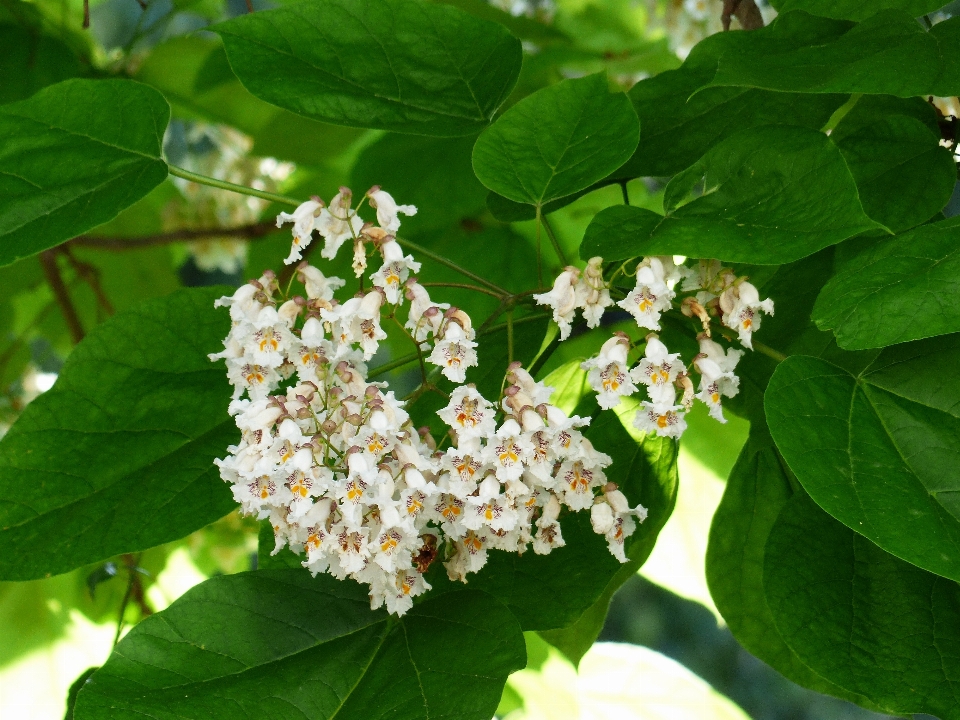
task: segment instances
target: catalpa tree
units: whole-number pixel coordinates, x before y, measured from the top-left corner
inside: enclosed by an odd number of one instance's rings
[[[114,651],[73,686],[69,711],[74,718],[492,718],[509,676],[527,666],[527,648],[546,641],[576,666],[600,634],[612,595],[647,559],[676,502],[678,448],[696,433],[704,455],[724,451],[717,428],[736,415],[751,428],[710,528],[706,573],[713,601],[741,645],[797,684],[880,712],[960,718],[960,385],[949,378],[960,358],[960,227],[949,204],[957,183],[955,95],[960,94],[960,20],[939,12],[943,0],[780,0],[769,25],[751,0],[707,8],[734,30],[708,35],[679,63],[661,41],[611,54],[577,44],[576,29],[545,16],[517,17],[477,1],[305,0],[252,11],[158,43],[150,4],[126,46],[111,55],[93,49],[79,28],[56,37],[43,5],[14,7],[0,32],[12,49],[0,118],[0,245],[9,343],[0,360],[5,384],[24,374],[41,327],[67,358],[49,391],[6,410],[10,425],[0,444],[0,580],[22,582],[82,571],[91,592],[117,574],[125,578]],[[220,570],[159,611],[145,596],[150,550],[190,535],[237,510],[260,533],[254,570]],[[608,646],[594,651],[617,682],[640,676],[643,657]],[[203,144],[246,149],[201,163]]]

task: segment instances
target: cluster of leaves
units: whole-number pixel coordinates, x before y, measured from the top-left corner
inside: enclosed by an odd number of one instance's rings
[[[630,562],[620,567],[582,517],[565,519],[566,549],[547,556],[497,554],[464,590],[432,568],[433,591],[400,620],[372,611],[358,586],[310,576],[291,555],[261,553],[258,570],[210,579],[134,628],[76,696],[75,718],[212,717],[225,711],[280,717],[491,717],[507,676],[526,665],[523,631],[536,631],[576,662],[597,637],[613,591],[643,563],[673,507],[677,485],[676,444],[630,430],[631,404],[601,413],[585,394],[582,373],[555,349],[543,316],[513,294],[535,287],[542,255],[521,233],[586,195],[639,178],[670,178],[645,206],[608,203],[588,221],[578,255],[616,261],[646,255],[683,255],[742,264],[779,312],[763,324],[768,353],[744,359],[742,391],[730,408],[751,422],[751,438],[734,467],[711,531],[707,573],[716,605],[744,647],[801,685],[886,712],[960,717],[954,645],[960,637],[960,475],[960,391],[950,372],[960,354],[960,289],[956,277],[960,223],[941,214],[957,183],[950,125],[926,99],[960,94],[960,17],[925,28],[913,17],[938,9],[936,0],[888,0],[867,12],[864,4],[782,0],[780,17],[761,30],[715,34],[696,46],[684,63],[612,94],[603,72],[558,81],[559,69],[576,57],[560,30],[510,17],[481,4],[416,0],[308,0],[218,23],[222,45],[181,37],[156,47],[138,68],[136,78],[62,79],[94,71],[54,60],[71,48],[36,31],[37,60],[0,109],[0,264],[39,287],[41,266],[52,289],[35,303],[59,304],[93,262],[122,289],[118,314],[96,326],[67,358],[54,388],[29,404],[0,443],[0,580],[30,581],[181,538],[229,513],[235,504],[211,462],[235,439],[224,372],[206,359],[227,332],[228,319],[212,305],[225,288],[170,289],[176,280],[142,276],[149,257],[123,264],[80,243],[86,233],[122,235],[135,209],[155,209],[169,183],[160,145],[171,113],[229,123],[254,137],[254,150],[302,164],[291,193],[324,192],[346,168],[356,189],[378,183],[421,210],[409,223],[409,237],[508,289],[456,302],[484,318],[478,389],[495,398],[510,358],[549,370],[557,404],[595,417],[588,436],[614,459],[609,478],[651,513],[627,547]],[[671,347],[690,343],[689,327],[670,328]],[[281,258],[280,240],[267,240],[261,257]],[[443,278],[450,270],[424,258],[427,274]],[[520,37],[540,46],[524,58]],[[416,408],[427,419],[431,400],[425,395]],[[18,26],[0,25],[18,43]],[[249,269],[265,265],[255,249]],[[81,312],[71,328],[93,322]]]

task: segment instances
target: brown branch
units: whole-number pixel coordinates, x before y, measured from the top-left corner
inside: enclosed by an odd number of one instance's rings
[[[83,0],[83,16],[82,27],[87,30],[90,26],[90,13],[89,0]]]
[[[150,235],[130,237],[83,236],[72,239],[68,244],[74,246],[116,251],[134,250],[152,246],[222,237],[232,237],[242,239],[258,239],[278,230],[273,221],[264,221],[247,225],[230,228],[184,229]]]
[[[81,279],[89,285],[95,296],[98,304],[108,315],[112,316],[115,311],[100,282],[100,273],[99,269],[90,264],[75,258],[70,250],[69,245],[62,248],[63,253],[67,258],[74,270]]]
[[[84,339],[84,331],[78,315],[63,280],[57,261],[56,250],[47,250],[40,253],[40,261],[47,281],[53,292],[75,345]]]
[[[744,30],[752,30],[764,27],[764,22],[761,13],[754,0],[724,0],[721,20],[724,31],[729,31],[732,17],[735,16]]]

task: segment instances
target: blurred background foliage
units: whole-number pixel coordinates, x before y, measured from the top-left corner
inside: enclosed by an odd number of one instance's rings
[[[224,180],[299,197],[315,194],[328,198],[343,184],[360,193],[379,183],[401,202],[418,205],[419,213],[403,223],[406,236],[511,289],[526,289],[535,258],[535,222],[501,223],[487,207],[487,192],[472,174],[472,138],[419,138],[324,125],[267,104],[246,91],[232,73],[217,36],[203,28],[235,15],[283,4],[281,0],[209,0],[90,0],[90,27],[83,29],[83,0],[0,0],[0,104],[26,98],[42,87],[72,77],[128,76],[161,90],[174,112],[163,145],[171,163]],[[735,417],[723,427],[694,414],[681,446],[678,504],[646,566],[615,595],[601,641],[582,661],[579,674],[559,652],[531,634],[529,668],[511,678],[499,713],[510,718],[753,718],[757,720],[869,719],[878,715],[797,687],[740,648],[712,604],[703,572],[709,524],[749,425]],[[61,718],[71,683],[87,668],[102,663],[118,634],[209,576],[249,569],[256,564],[257,524],[235,513],[179,542],[41,581],[0,584],[0,718]],[[237,284],[279,264],[289,245],[289,230],[277,231],[271,222],[278,209],[263,201],[171,178],[111,222],[58,248],[53,257],[82,333],[115,312],[185,285]],[[501,22],[525,42],[522,76],[508,104],[558,79],[603,71],[624,90],[641,79],[678,66],[698,40],[720,30],[721,0],[445,0],[468,12]],[[50,387],[78,336],[36,255],[0,270],[0,434],[8,428],[26,404]],[[549,221],[566,256],[573,258],[586,225],[597,211],[621,200],[621,187],[611,185],[588,194],[550,215]],[[663,178],[631,181],[625,188],[633,204],[662,211]],[[541,374],[592,352],[575,338],[555,352]],[[495,310],[497,299],[481,295],[456,298],[477,318]],[[449,270],[424,258],[424,277],[436,281],[457,281]],[[402,393],[416,384],[407,371],[382,374]],[[387,343],[370,366],[382,365],[406,352]],[[345,255],[330,272],[350,278]],[[563,261],[550,257],[549,276]],[[690,701],[686,711],[675,702],[679,696]],[[768,22],[775,11],[760,5]]]

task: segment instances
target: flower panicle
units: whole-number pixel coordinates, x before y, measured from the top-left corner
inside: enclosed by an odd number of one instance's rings
[[[433,302],[415,275],[421,266],[396,243],[400,214],[413,215],[416,207],[397,205],[389,194],[375,187],[365,197],[377,214],[377,224],[365,223],[351,204],[351,192],[344,187],[327,205],[315,198],[277,221],[294,223],[290,262],[300,259],[315,230],[326,241],[321,255],[332,259],[349,238],[354,242],[354,266],[365,265],[369,248],[382,257],[382,266],[370,276],[371,290],[340,302],[335,295],[346,283],[303,261],[295,272],[304,294],[286,298],[271,271],[216,303],[229,309],[232,325],[222,351],[209,357],[224,361],[235,393],[229,408],[242,439],[217,464],[245,513],[270,521],[276,540],[275,553],[285,547],[305,556],[303,564],[314,573],[324,572],[368,584],[372,605],[401,615],[412,607],[414,597],[431,589],[425,575],[434,562],[442,561],[450,578],[462,581],[485,565],[489,550],[546,553],[564,545],[559,519],[564,511],[590,510],[593,529],[606,537],[611,552],[625,563],[625,541],[647,514],[643,507],[630,508],[623,494],[603,474],[612,459],[595,449],[578,429],[589,423],[549,403],[552,391],[515,363],[508,369],[508,385],[495,405],[465,381],[468,369],[477,364],[475,333],[471,318],[460,309]],[[380,323],[384,311],[394,316],[405,306],[408,314],[404,327],[422,355],[456,385],[439,416],[449,427],[450,447],[442,451],[427,429],[417,428],[386,382],[370,382],[367,364],[386,335]],[[598,273],[592,277],[593,306],[610,302]]]

